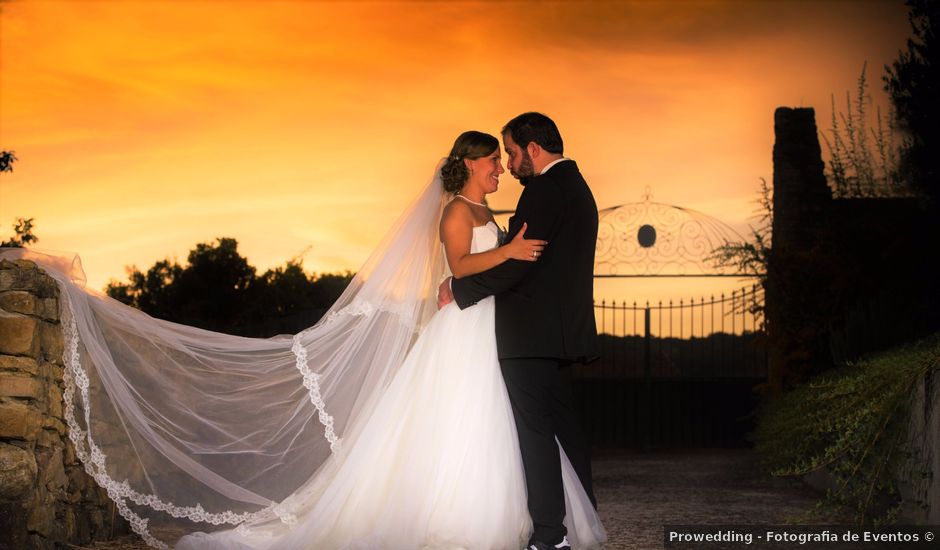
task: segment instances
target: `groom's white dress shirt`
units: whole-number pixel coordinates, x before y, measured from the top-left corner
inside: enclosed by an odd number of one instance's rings
[[[568,161],[573,160],[565,157],[564,157],[561,158],[556,160],[548,164],[543,168],[539,174],[539,175],[543,175],[544,174],[554,165],[564,161]]]

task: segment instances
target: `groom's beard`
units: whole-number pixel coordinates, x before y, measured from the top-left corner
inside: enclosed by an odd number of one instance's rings
[[[521,182],[525,186],[527,179],[528,179],[535,175],[534,173],[534,169],[531,157],[524,148],[522,151],[522,159],[518,170],[510,169],[511,174]]]

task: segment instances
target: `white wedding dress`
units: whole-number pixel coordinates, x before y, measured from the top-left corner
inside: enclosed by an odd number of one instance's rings
[[[522,467],[510,405],[497,361],[493,298],[461,311],[453,304],[437,312],[435,291],[447,268],[439,238],[439,220],[450,197],[442,191],[440,160],[429,184],[401,215],[321,321],[297,334],[255,339],[223,334],[153,318],[87,287],[78,255],[23,249],[0,249],[0,260],[27,260],[40,266],[59,286],[60,325],[64,335],[63,416],[77,458],[137,534],[153,548],[250,549],[428,548],[513,549],[524,545],[530,529]],[[569,463],[562,458],[569,538],[578,547],[597,546],[605,534]],[[494,223],[473,230],[472,251],[479,252],[496,246],[499,234]]]
[[[522,464],[511,408],[498,363],[494,325],[494,297],[489,297],[462,311],[452,302],[430,320],[368,417],[347,429],[342,450],[332,455],[312,479],[282,503],[294,512],[289,522],[270,520],[210,534],[198,533],[183,537],[175,547],[180,550],[305,549],[460,549],[475,550],[523,548],[531,532]],[[569,539],[575,548],[597,548],[605,539],[605,532],[570,463],[561,450]],[[498,245],[498,228],[493,222],[474,228],[471,252],[482,252]]]

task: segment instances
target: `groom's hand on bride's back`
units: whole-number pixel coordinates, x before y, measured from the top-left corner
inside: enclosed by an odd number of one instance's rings
[[[439,310],[454,300],[454,297],[450,285],[452,277],[447,277],[441,284],[439,287],[438,292],[437,306]]]

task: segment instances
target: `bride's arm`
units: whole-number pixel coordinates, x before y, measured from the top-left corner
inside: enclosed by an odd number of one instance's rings
[[[525,261],[537,261],[534,251],[540,254],[547,241],[532,239],[524,239],[525,225],[512,241],[504,245],[484,252],[470,253],[474,223],[469,206],[460,201],[449,203],[443,213],[440,226],[440,235],[443,243],[448,264],[454,276],[458,278],[480,273],[505,262],[510,259]]]

